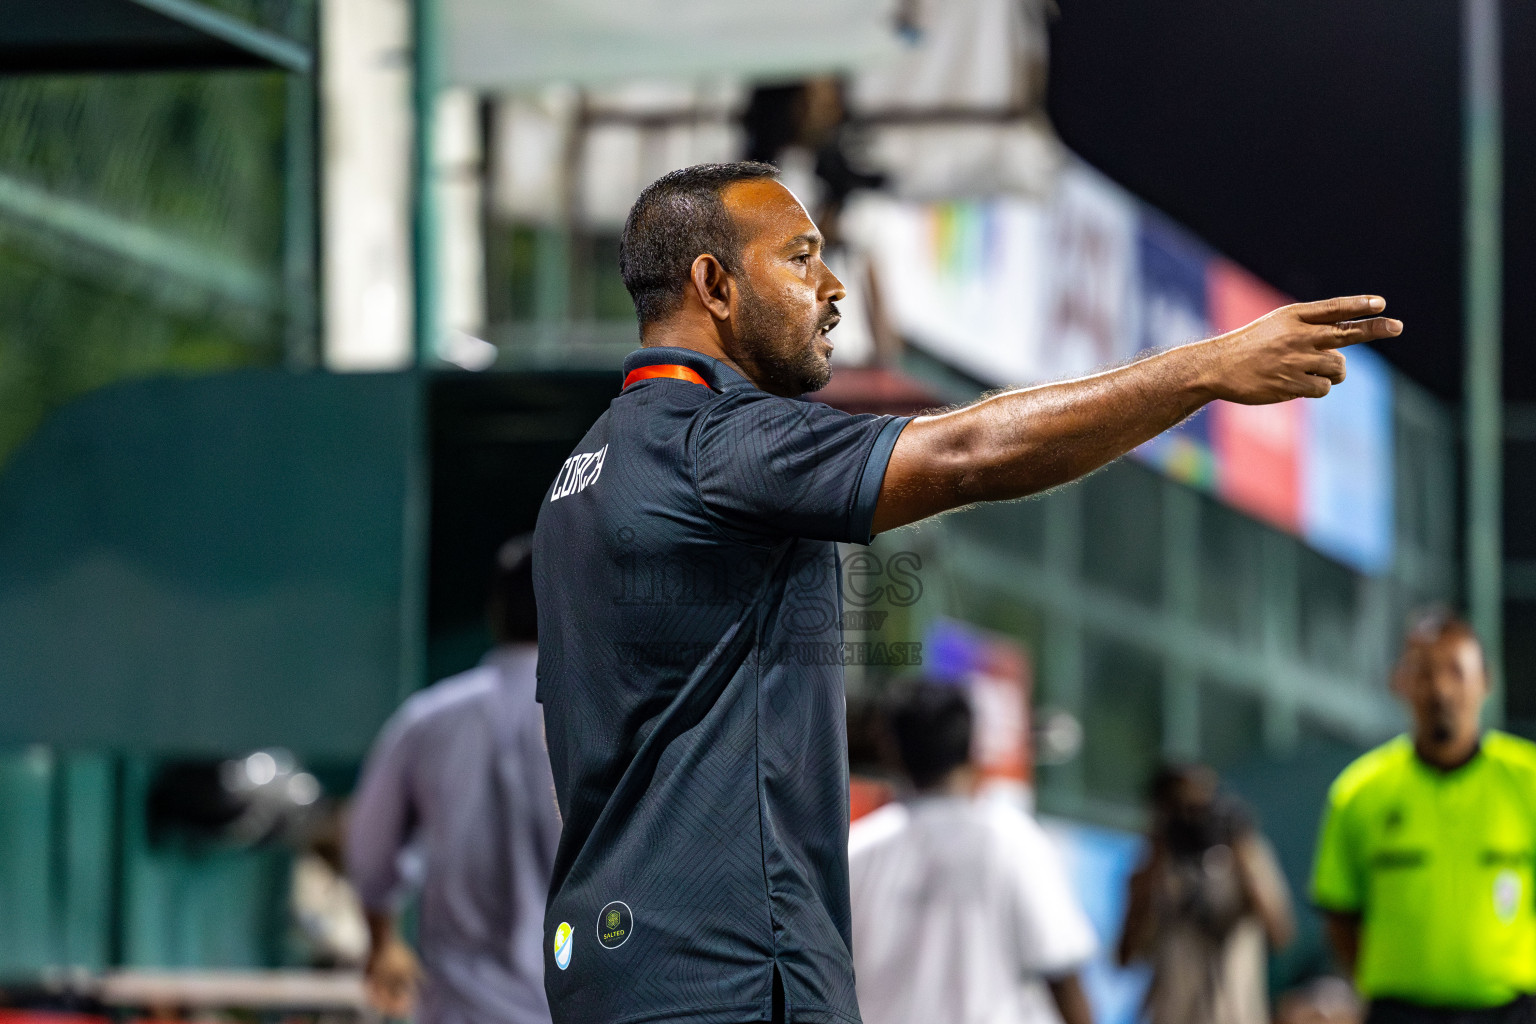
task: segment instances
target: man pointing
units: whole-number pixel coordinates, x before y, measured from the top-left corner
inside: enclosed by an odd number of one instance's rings
[[[680,1021],[739,1024],[763,1021],[858,1022],[851,957],[847,856],[847,782],[837,542],[852,542],[965,504],[1028,495],[1090,473],[1218,398],[1254,404],[1323,395],[1345,376],[1341,347],[1400,333],[1373,296],[1284,307],[1243,329],[1079,380],[1010,391],[950,412],[914,418],[856,416],[795,398],[826,385],[842,284],[822,262],[822,236],[769,164],[695,166],[666,175],[641,193],[624,228],[620,267],[637,309],[643,347],[626,359],[624,388],[578,446],[541,505],[534,556],[542,644],[538,689],[564,825],[545,927],[546,987],[556,1024]]]

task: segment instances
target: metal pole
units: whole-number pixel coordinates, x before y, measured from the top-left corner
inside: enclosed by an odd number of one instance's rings
[[[437,348],[441,333],[441,260],[436,180],[436,115],[443,68],[439,27],[440,0],[415,0],[414,11],[413,254],[415,366],[428,369],[437,363]],[[418,376],[412,391],[411,445],[408,451],[408,476],[404,515],[404,551],[401,598],[401,695],[408,694],[426,683],[427,592],[430,503],[430,447],[426,389],[429,382]],[[407,915],[408,926],[414,928],[414,916]]]
[[[1465,326],[1464,411],[1467,472],[1466,545],[1466,596],[1469,613],[1486,651],[1494,694],[1489,713],[1495,721],[1503,719],[1502,482],[1502,388],[1501,384],[1502,310],[1502,146],[1500,22],[1499,0],[1463,0],[1463,48],[1465,217],[1464,222]]]
[[[416,365],[425,367],[434,364],[441,328],[440,243],[436,188],[435,134],[437,101],[442,82],[442,60],[440,30],[440,0],[414,0],[414,73],[413,80],[414,133],[413,144],[414,327]]]
[[[316,131],[320,75],[318,68],[312,68],[307,74],[292,72],[286,75],[283,264],[285,360],[290,369],[311,370],[320,363],[318,316],[319,304],[317,232],[318,142]],[[290,37],[300,38],[317,51],[317,4],[293,4],[285,26]]]

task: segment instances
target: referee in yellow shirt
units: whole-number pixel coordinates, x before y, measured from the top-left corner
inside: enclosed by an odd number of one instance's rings
[[[1401,736],[1364,755],[1341,774],[1330,791],[1314,867],[1313,900],[1327,914],[1330,940],[1370,1006],[1366,1024],[1536,1024],[1536,899],[1533,895],[1533,861],[1536,857],[1536,744],[1479,726],[1488,685],[1480,644],[1470,626],[1447,612],[1425,614],[1410,630],[1393,685],[1413,714],[1413,737]]]

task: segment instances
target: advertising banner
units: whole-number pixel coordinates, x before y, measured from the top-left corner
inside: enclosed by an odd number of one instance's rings
[[[1304,470],[1301,483],[1302,534],[1316,549],[1369,575],[1388,571],[1394,554],[1393,488],[1394,480],[1392,373],[1383,358],[1369,349],[1354,347],[1347,351],[1348,377],[1336,390],[1340,399],[1308,402],[1300,462]]]
[[[1302,421],[1309,403],[1289,402],[1265,406],[1242,406],[1219,402],[1210,410],[1212,446],[1218,468],[1216,492],[1229,504],[1285,531],[1299,533],[1301,525],[1300,490]],[[1207,265],[1207,295],[1212,334],[1238,329],[1292,300],[1228,260],[1214,255]]]
[[[1046,217],[1044,270],[1047,278],[1042,339],[1049,339],[1049,345],[1035,344],[1040,356],[1036,379],[1053,379],[1085,374],[1120,361],[1135,353],[1135,330],[1137,210],[1129,195],[1089,168],[1076,162],[1064,168]]]
[[[1046,278],[1041,265],[1046,209],[1042,204],[1013,198],[935,203],[903,202],[886,197],[864,196],[845,213],[845,229],[871,256],[880,279],[881,293],[893,322],[908,341],[966,374],[982,381],[1032,381],[1042,377],[1039,344]]]
[[[844,220],[849,236],[871,255],[894,326],[910,343],[987,386],[1020,385],[1081,375],[1130,359],[1139,351],[1171,348],[1243,326],[1291,300],[1078,160],[1067,161],[1050,196],[924,203],[874,197],[857,199]],[[1349,379],[1326,398],[1253,407],[1218,402],[1137,449],[1133,457],[1276,528],[1295,534],[1323,553],[1363,573],[1378,574],[1390,567],[1394,549],[1392,383],[1386,363],[1369,350],[1349,350]]]
[[[1205,246],[1159,215],[1147,210],[1140,217],[1137,243],[1140,306],[1135,350],[1167,349],[1206,337],[1213,333],[1207,315],[1208,299],[1206,266],[1212,254]],[[1183,482],[1209,490],[1215,487],[1216,469],[1210,435],[1210,411],[1205,409],[1137,449],[1135,456]]]

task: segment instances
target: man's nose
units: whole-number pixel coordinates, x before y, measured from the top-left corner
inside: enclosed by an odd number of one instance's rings
[[[822,286],[819,290],[819,297],[827,301],[842,301],[846,296],[846,290],[838,277],[829,269],[829,268],[826,269]]]
[[[1456,679],[1445,676],[1435,676],[1431,686],[1431,693],[1433,698],[1438,704],[1447,705],[1455,703],[1460,692],[1460,687]]]

